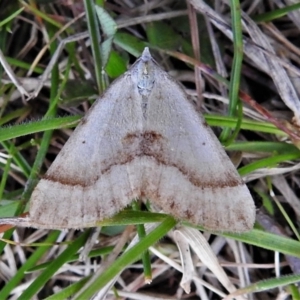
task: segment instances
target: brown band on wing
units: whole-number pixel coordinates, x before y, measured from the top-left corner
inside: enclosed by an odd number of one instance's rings
[[[165,154],[170,150],[165,149],[165,139],[161,134],[154,131],[146,131],[141,133],[136,132],[127,134],[122,141],[123,145],[122,151],[117,152],[115,157],[109,160],[104,160],[102,164],[104,167],[101,171],[101,175],[96,177],[87,183],[84,183],[80,180],[74,180],[74,178],[62,178],[58,176],[52,176],[45,174],[44,179],[55,182],[59,182],[62,184],[72,186],[78,185],[83,187],[83,188],[91,186],[95,184],[95,182],[99,180],[101,176],[109,172],[115,166],[125,165],[130,163],[136,158],[146,156],[154,159],[157,164],[169,167],[175,167],[180,173],[184,175],[191,184],[199,188],[203,189],[205,188],[216,189],[239,186],[244,184],[242,180],[238,176],[234,175],[230,172],[223,174],[224,180],[220,181],[205,181],[196,174],[188,169],[182,164],[172,162]]]

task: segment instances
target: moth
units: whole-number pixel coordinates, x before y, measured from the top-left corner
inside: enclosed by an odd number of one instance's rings
[[[243,232],[252,229],[255,219],[255,207],[248,189],[240,177],[217,138],[209,127],[200,113],[196,111],[189,101],[185,92],[177,82],[158,66],[146,47],[141,56],[126,73],[113,82],[110,86],[94,104],[75,130],[42,179],[38,183],[31,196],[29,213],[27,217],[9,218],[0,219],[0,224],[52,229],[82,228],[96,226],[97,222],[112,217],[136,199],[148,200],[179,220],[186,220],[195,225],[203,225],[207,230],[234,232]]]

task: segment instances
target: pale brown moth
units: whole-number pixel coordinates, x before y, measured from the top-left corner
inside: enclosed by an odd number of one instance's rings
[[[181,86],[159,67],[146,47],[143,54],[126,73],[114,81],[88,112],[67,142],[45,175],[39,182],[31,196],[29,214],[26,218],[8,218],[0,219],[0,224],[12,224],[18,226],[27,226],[39,228],[58,229],[93,227],[100,221],[111,217],[127,206],[135,199],[147,199],[179,220],[185,220],[197,225],[201,225],[210,230],[234,232],[242,232],[252,229],[255,219],[255,207],[248,189],[240,177],[218,140],[201,115],[194,110]]]

